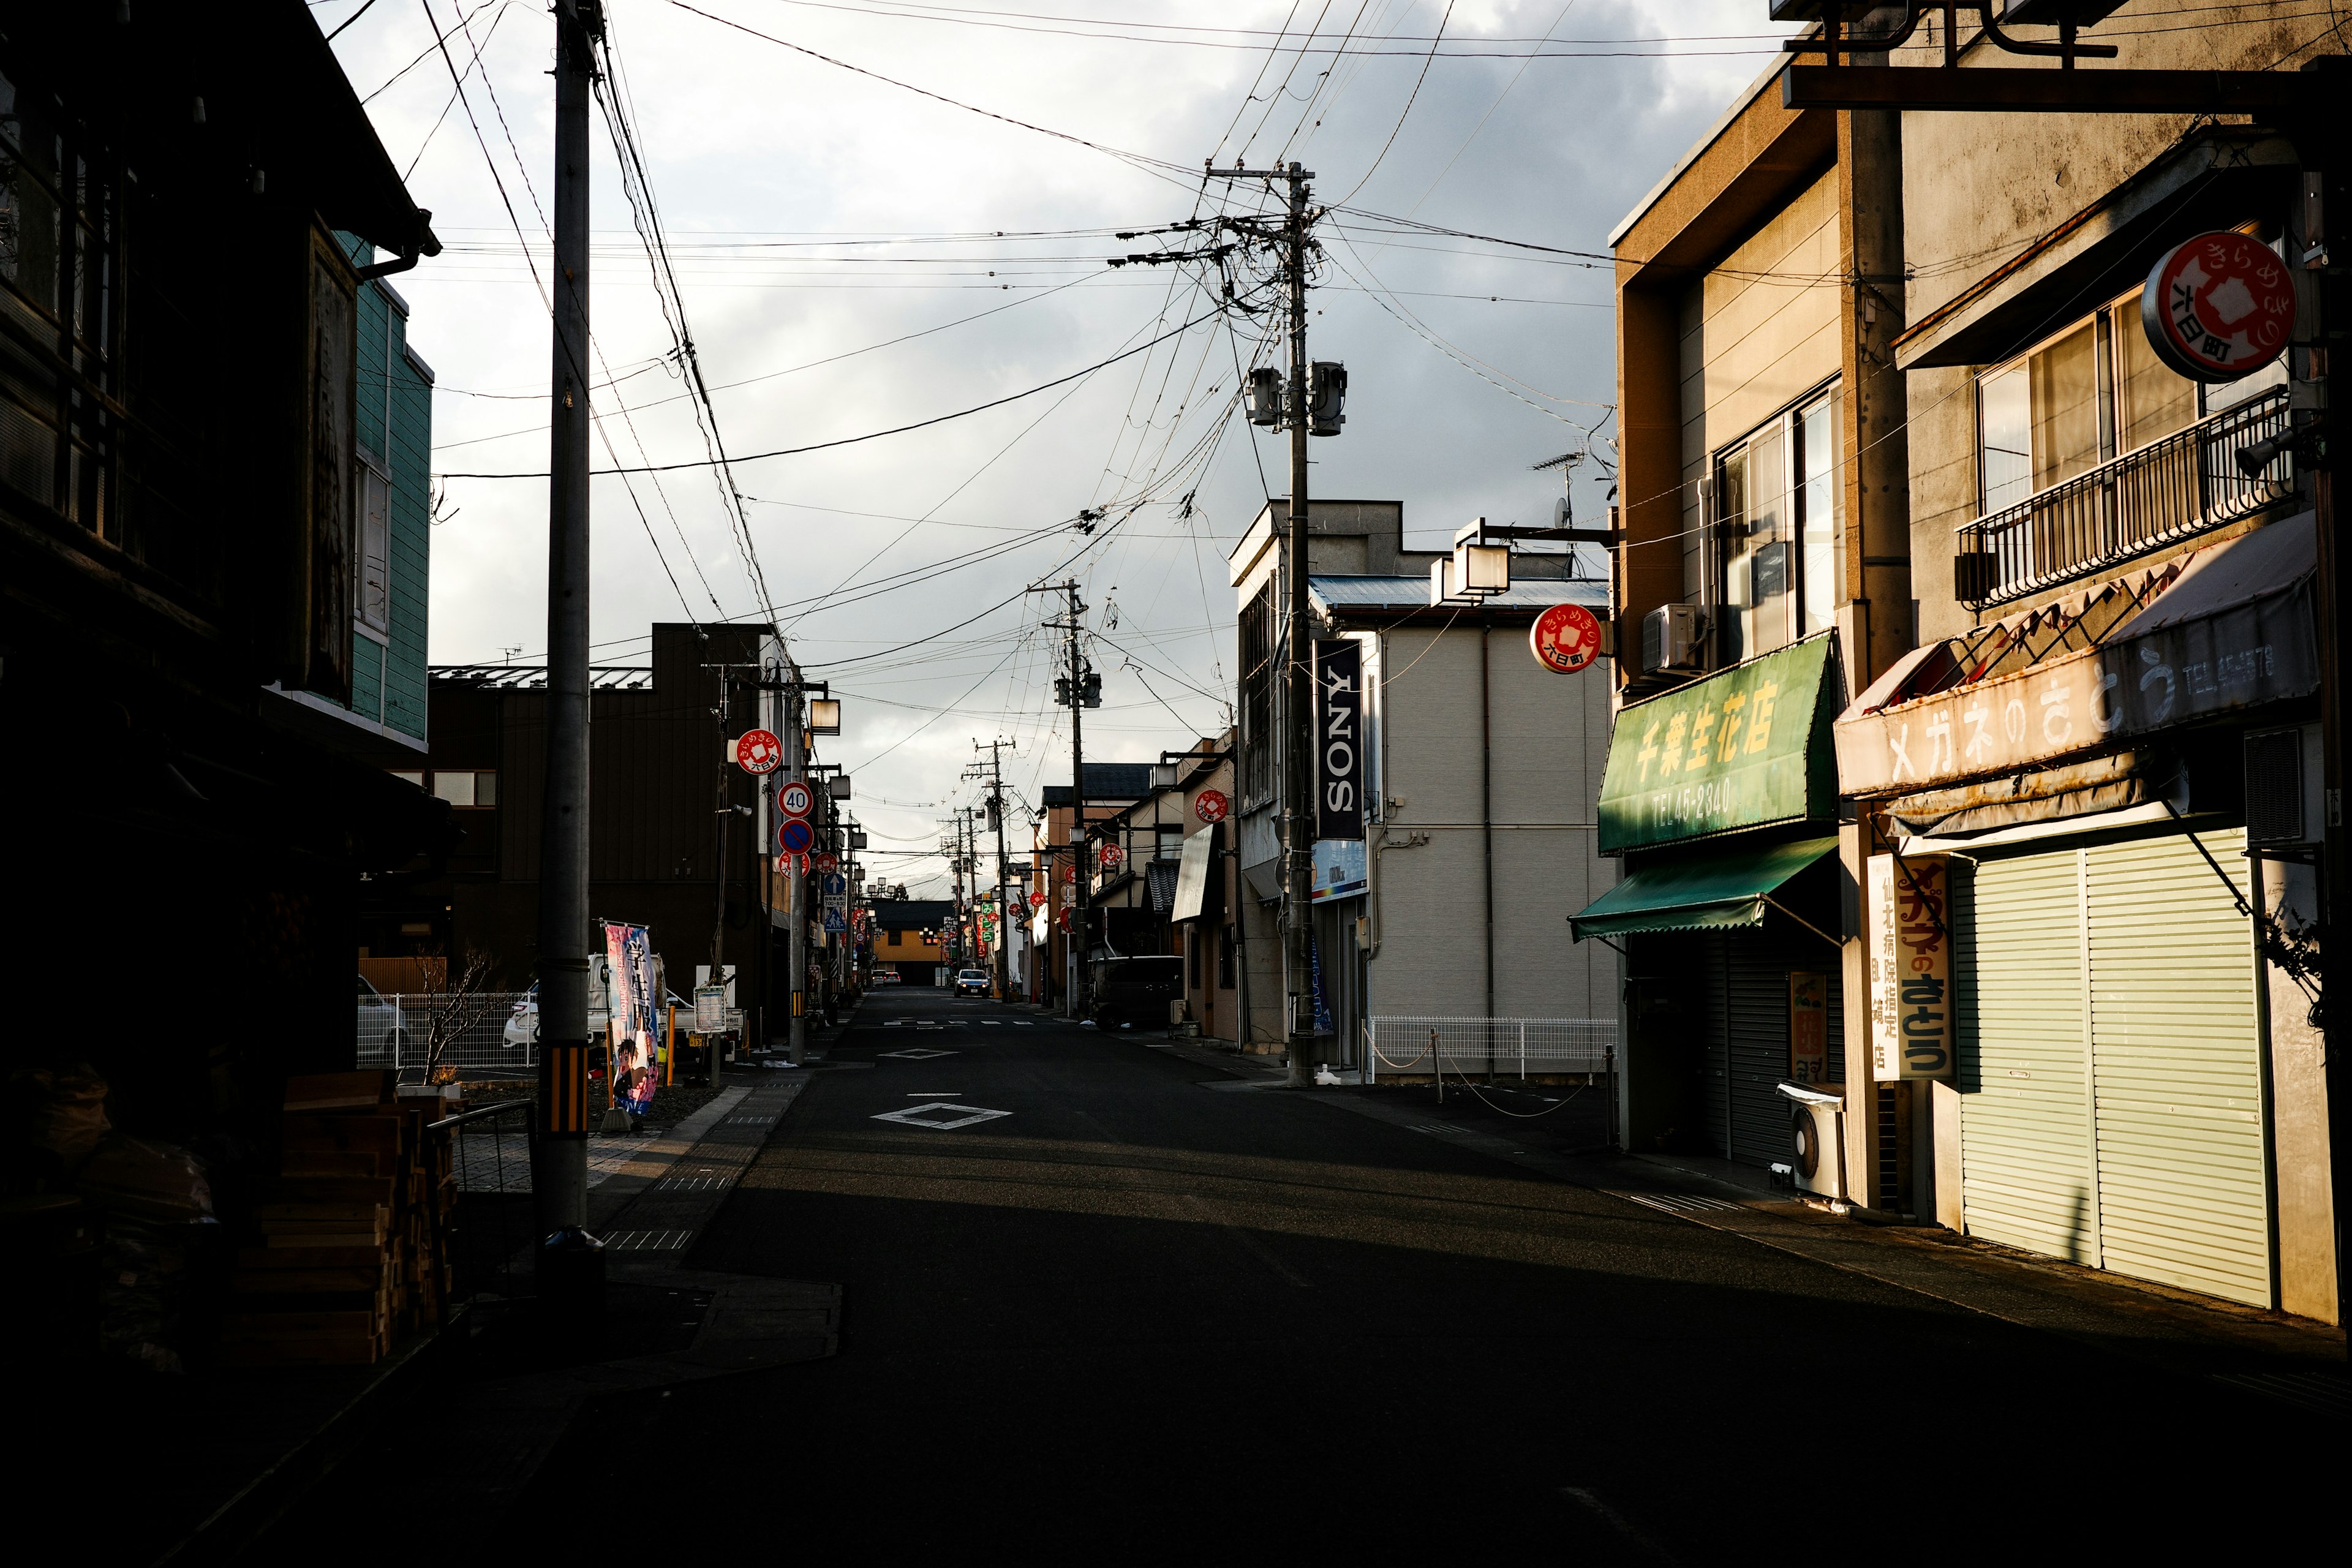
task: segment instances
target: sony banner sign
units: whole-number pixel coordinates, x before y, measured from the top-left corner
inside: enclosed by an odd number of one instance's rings
[[[1364,837],[1363,786],[1363,702],[1360,645],[1352,639],[1318,640],[1313,645],[1313,677],[1316,689],[1315,837],[1318,840],[1361,841]]]

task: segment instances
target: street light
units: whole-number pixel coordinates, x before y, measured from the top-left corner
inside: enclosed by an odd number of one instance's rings
[[[811,699],[808,705],[808,732],[813,735],[838,735],[841,731],[841,700],[828,699]]]

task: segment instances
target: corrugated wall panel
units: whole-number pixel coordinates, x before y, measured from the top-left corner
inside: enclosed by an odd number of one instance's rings
[[[2270,1254],[2253,953],[2249,927],[2220,876],[2185,836],[2099,847],[2087,851],[2094,1079],[2104,1263],[2115,1270],[2257,1306],[2270,1305]],[[2243,832],[2202,834],[2206,847],[2244,893]]]
[[[1711,1149],[1727,1157],[1731,1147],[1731,1121],[1728,1098],[1730,1079],[1728,1047],[1730,1026],[1728,938],[1720,932],[1705,934],[1696,939],[1705,955],[1698,972],[1694,977],[1703,987],[1706,1051],[1704,1086],[1706,1120]]]
[[[2069,851],[1982,861],[1975,869],[1973,907],[1958,934],[1976,979],[1972,994],[1963,998],[1958,1069],[1966,1222],[1969,1233],[2042,1253],[2096,1265],[2098,1205],[2087,1072],[2077,852]]]

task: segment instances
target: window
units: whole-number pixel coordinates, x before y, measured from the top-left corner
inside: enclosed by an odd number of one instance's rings
[[[2157,360],[2139,321],[2139,290],[2134,290],[2019,357],[1985,373],[1979,380],[1980,516],[2001,511],[2116,458],[2186,427],[2199,418],[2199,387]]]
[[[431,774],[431,794],[455,806],[468,807],[494,807],[498,805],[497,772],[485,770],[436,771]]]
[[[389,484],[383,476],[362,463],[360,469],[361,510],[356,594],[357,618],[362,626],[378,632],[388,631],[389,600],[388,551]]]
[[[1229,924],[1219,924],[1218,929],[1218,984],[1221,989],[1232,989],[1235,983],[1234,964],[1235,957],[1234,928]]]
[[[1790,409],[1718,456],[1716,473],[1717,513],[1721,531],[1723,569],[1718,591],[1720,658],[1727,664],[1755,657],[1831,626],[1837,598],[1843,486],[1837,454],[1837,397],[1832,394]]]
[[[1241,788],[1244,802],[1262,801],[1271,795],[1273,783],[1273,699],[1275,678],[1273,657],[1273,585],[1271,580],[1245,607],[1239,619],[1238,632],[1242,671],[1242,736]]]

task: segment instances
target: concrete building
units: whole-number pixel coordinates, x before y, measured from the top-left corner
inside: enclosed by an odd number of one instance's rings
[[[1330,1027],[1329,1060],[1364,1068],[1374,1018],[1591,1020],[1615,1013],[1616,956],[1605,949],[1571,952],[1561,921],[1612,880],[1596,848],[1594,810],[1608,734],[1608,660],[1577,677],[1551,674],[1526,646],[1529,625],[1545,607],[1569,602],[1606,610],[1606,588],[1596,580],[1568,580],[1569,554],[1514,552],[1512,589],[1475,609],[1430,607],[1429,568],[1438,553],[1403,550],[1401,502],[1333,500],[1310,505],[1309,594],[1314,636],[1358,644],[1363,674],[1365,759],[1363,839],[1318,844],[1313,912],[1317,1013]],[[1229,559],[1240,606],[1241,711],[1233,806],[1237,949],[1251,1040],[1280,1045],[1286,983],[1280,931],[1281,817],[1288,732],[1276,633],[1288,578],[1280,530],[1286,503],[1275,500],[1246,531]],[[1429,1072],[1427,1062],[1374,1069]]]
[[[2299,149],[2262,117],[2097,113],[2099,72],[2142,69],[2284,71],[2343,47],[2275,5],[2239,5],[2189,28],[2129,25],[2138,5],[2083,37],[2121,51],[2079,70],[2085,112],[1906,112],[1788,107],[1776,66],[1742,96],[1618,229],[1623,517],[1614,611],[1628,656],[1601,816],[1631,875],[1576,923],[1631,947],[1632,1140],[1794,1167],[1800,1184],[1874,1210],[2231,1300],[2336,1320],[2333,1158],[2314,989],[2321,842],[2313,473],[2269,441],[2288,433],[2297,348],[2203,367],[2162,342],[2168,310],[2142,310],[2145,282],[2168,257],[2198,263],[2187,297],[2243,269],[2244,319],[2305,256]],[[1922,70],[2035,66],[1976,32],[1939,37],[1940,14],[1876,63]],[[1801,680],[1803,738],[1730,743],[1731,702],[1777,678],[1783,721]]]

